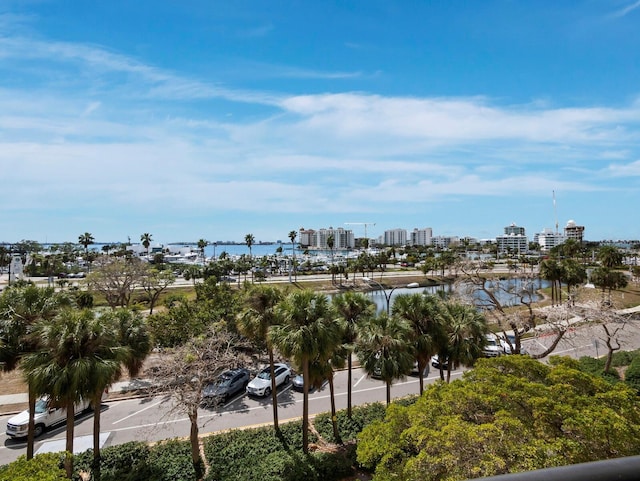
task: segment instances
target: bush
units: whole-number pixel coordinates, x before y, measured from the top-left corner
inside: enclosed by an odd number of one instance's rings
[[[640,394],[640,357],[636,357],[625,371],[624,378],[625,383],[634,389]]]
[[[195,477],[195,471],[191,459],[190,443],[186,441],[167,440],[150,447],[146,444],[141,442],[130,442],[106,448],[101,451],[101,481],[192,481]],[[80,471],[90,472],[93,462],[93,450],[88,450],[74,458],[75,469],[74,480],[80,481]]]
[[[101,450],[101,481],[145,481],[153,479],[159,479],[161,475],[158,470],[149,465],[149,460],[150,448],[146,443],[138,442],[130,442],[105,448]],[[93,461],[93,450],[91,449],[83,453],[76,456],[74,462],[76,472],[73,479],[77,481],[81,479],[78,473],[81,471],[91,472]]]
[[[352,408],[352,415],[351,419],[348,418],[346,409],[336,412],[339,433],[343,442],[350,440],[354,440],[363,428],[365,426],[376,420],[384,419],[386,409],[384,404],[380,403],[374,403],[366,405],[356,406]],[[317,416],[314,421],[314,426],[322,438],[334,442],[333,431],[330,413],[324,413]]]
[[[149,456],[149,463],[154,473],[158,474],[158,477],[148,478],[157,481],[192,481],[197,478],[191,457],[191,449],[189,441],[169,440],[157,444],[152,447]]]
[[[57,481],[66,479],[66,474],[62,464],[64,455],[60,453],[47,453],[36,455],[32,460],[27,461],[26,456],[22,456],[15,461],[7,465],[0,466],[0,481]]]

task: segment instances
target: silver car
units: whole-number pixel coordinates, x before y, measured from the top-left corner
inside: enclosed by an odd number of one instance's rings
[[[249,395],[260,397],[264,397],[271,394],[271,384],[270,367],[268,366],[259,372],[253,380],[251,380],[247,386],[246,391]],[[277,387],[283,384],[288,384],[291,376],[291,369],[285,363],[276,363],[274,367],[276,386]]]

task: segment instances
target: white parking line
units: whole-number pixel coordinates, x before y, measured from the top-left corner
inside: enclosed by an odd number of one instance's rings
[[[144,408],[130,414],[131,415],[125,416],[125,417],[113,422],[112,424],[117,424],[141,413],[162,403],[164,401],[160,400],[162,401],[159,401],[154,404],[147,406]]]

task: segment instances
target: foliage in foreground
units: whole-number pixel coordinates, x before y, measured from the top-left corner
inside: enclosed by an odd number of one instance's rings
[[[130,442],[106,448],[101,451],[101,481],[194,481],[195,473],[191,459],[189,441],[169,440],[151,446],[141,442]],[[89,450],[75,457],[76,472],[73,480],[81,481],[80,472],[90,472],[93,458],[92,450]]]
[[[59,453],[47,453],[38,455],[28,462],[26,456],[22,456],[17,460],[7,465],[0,466],[0,481],[57,481],[66,479],[66,474],[62,462],[64,454]]]
[[[523,471],[637,454],[640,449],[640,401],[634,391],[621,383],[613,385],[600,378],[581,372],[575,360],[555,358],[552,367],[522,356],[503,356],[496,359],[482,360],[460,380],[449,384],[441,383],[431,386],[415,404],[409,406],[391,405],[383,421],[375,422],[364,429],[359,438],[356,459],[366,467],[375,471],[375,480],[455,480]]]

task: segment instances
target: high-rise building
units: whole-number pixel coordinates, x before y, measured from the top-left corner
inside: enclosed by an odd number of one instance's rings
[[[504,228],[504,235],[498,236],[496,238],[497,250],[499,252],[525,253],[528,251],[528,239],[525,233],[525,227],[517,226],[514,222]]]
[[[333,249],[351,249],[355,247],[355,239],[352,231],[341,228],[336,228],[330,227],[328,228],[322,228],[318,230],[308,229],[300,229],[299,234],[299,242],[301,246],[322,249],[328,249],[328,240],[330,236],[333,236]]]
[[[390,246],[403,246],[407,244],[407,231],[404,229],[396,229],[388,230],[384,232],[384,244]]]
[[[408,240],[411,245],[420,246],[426,246],[431,245],[431,240],[433,235],[432,228],[428,227],[422,229],[414,228],[410,234],[410,238]]]
[[[566,238],[563,234],[558,233],[549,228],[545,228],[541,233],[536,233],[534,236],[534,242],[540,245],[541,252],[549,252],[552,248],[565,242]]]
[[[569,220],[566,225],[564,229],[564,236],[568,239],[573,239],[580,243],[584,242],[583,241],[583,236],[585,227],[577,225],[574,220]]]

